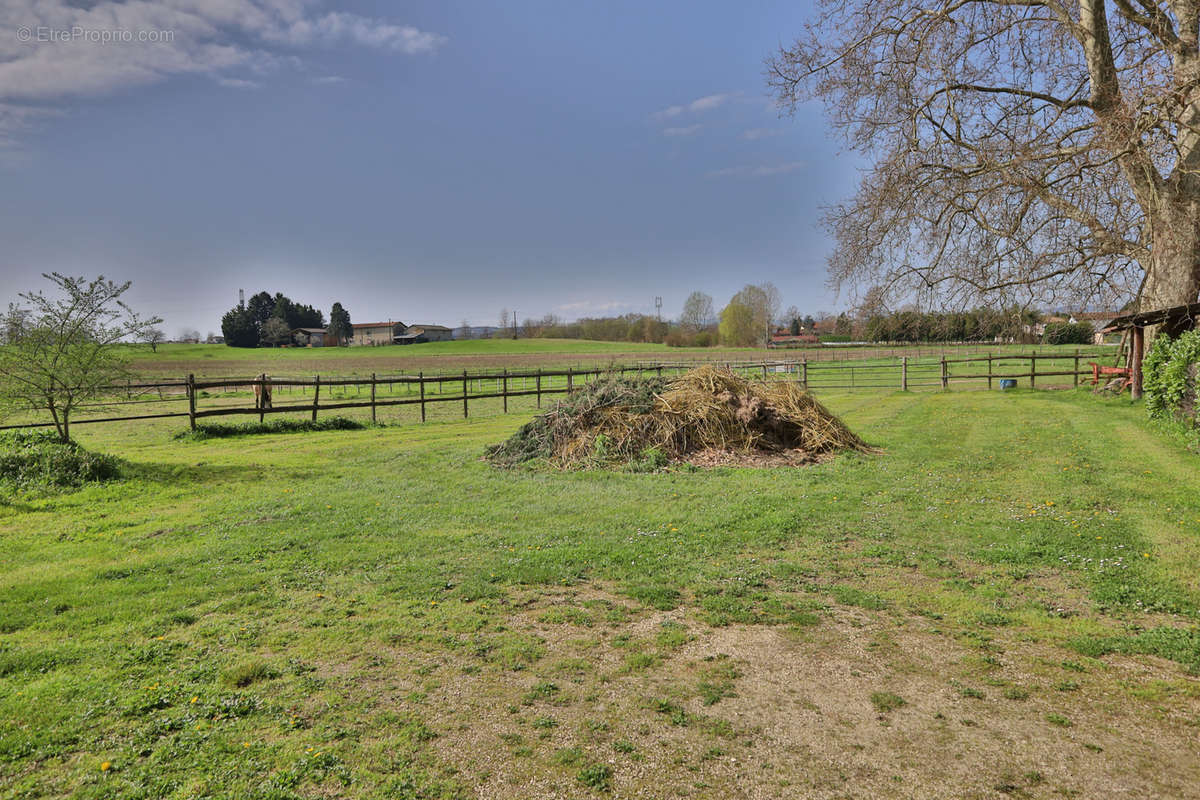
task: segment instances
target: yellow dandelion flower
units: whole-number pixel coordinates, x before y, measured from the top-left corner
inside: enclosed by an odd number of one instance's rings
[[[100,764],[100,769],[103,773],[107,771],[112,767],[111,762],[105,761]]]
[[[194,696],[188,701],[192,704],[194,704],[199,701],[198,700],[198,696]]]

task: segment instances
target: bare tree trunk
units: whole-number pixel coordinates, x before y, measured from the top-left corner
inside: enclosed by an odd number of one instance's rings
[[[1138,303],[1139,310],[1146,311],[1194,303],[1200,295],[1200,228],[1197,224],[1197,201],[1172,203],[1168,210],[1158,215],[1155,221],[1153,259],[1147,268]],[[1173,337],[1181,331],[1162,330]],[[1158,331],[1150,330],[1151,338]]]

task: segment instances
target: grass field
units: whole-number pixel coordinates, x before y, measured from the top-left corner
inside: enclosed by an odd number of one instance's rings
[[[1141,407],[1080,392],[1002,393],[822,395],[822,400],[883,452],[789,470],[722,469],[660,473],[496,471],[478,458],[485,445],[513,433],[529,412],[350,431],[177,442],[178,421],[79,428],[81,443],[126,458],[132,478],[48,497],[10,497],[0,509],[0,795],[7,797],[251,798],[666,797],[1200,797],[1200,490],[1195,455],[1146,423]]]
[[[1075,346],[987,345],[882,347],[865,346],[770,350],[759,348],[676,348],[658,344],[546,339],[500,339],[439,342],[408,346],[323,348],[235,348],[219,345],[161,344],[156,353],[141,345],[132,350],[135,371],[148,377],[179,378],[189,373],[207,377],[232,376],[245,377],[265,372],[275,377],[326,375],[361,375],[424,371],[436,373],[509,369],[564,368],[569,365],[631,364],[638,362],[799,360],[803,357],[814,363],[881,360],[899,355],[928,359],[945,352],[951,357],[993,353],[1075,353]],[[1111,352],[1110,348],[1082,348],[1082,352]]]

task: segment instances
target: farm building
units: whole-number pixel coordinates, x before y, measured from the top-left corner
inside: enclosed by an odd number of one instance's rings
[[[352,344],[359,345],[411,344],[435,341],[449,341],[453,339],[453,330],[445,326],[429,324],[407,325],[401,322],[377,322],[352,324],[353,331]]]
[[[352,345],[387,345],[395,343],[396,337],[404,335],[407,331],[407,327],[401,322],[388,322],[355,323],[351,325],[353,332],[351,340]]]
[[[424,324],[415,324],[408,327],[406,333],[423,336],[425,341],[449,341],[453,339],[453,333],[452,329],[440,325]]]
[[[296,328],[291,331],[293,340],[298,346],[315,347],[320,347],[325,346],[325,339],[328,331],[324,328]]]

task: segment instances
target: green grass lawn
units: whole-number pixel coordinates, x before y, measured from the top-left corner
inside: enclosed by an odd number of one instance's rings
[[[981,345],[952,346],[920,345],[896,347],[858,346],[771,350],[760,348],[676,348],[658,344],[550,339],[499,339],[437,342],[409,346],[318,348],[235,348],[222,345],[190,344],[163,344],[154,352],[144,346],[130,347],[134,371],[145,376],[178,379],[190,372],[202,377],[251,376],[263,371],[275,377],[289,376],[394,374],[402,372],[451,373],[507,369],[564,368],[569,365],[601,366],[612,363],[630,364],[634,362],[808,360],[816,364],[851,361],[869,364],[896,363],[890,356],[909,355],[917,363],[933,364],[944,352],[951,358],[984,354],[1044,353],[1111,353],[1113,348],[1077,348],[1073,346]]]
[[[845,456],[808,468],[681,470],[663,473],[496,471],[478,458],[486,445],[512,434],[530,412],[335,432],[176,442],[179,422],[79,427],[82,444],[126,458],[130,479],[47,497],[10,496],[0,510],[0,796],[18,798],[588,797],[1097,796],[1194,797],[1200,784],[1200,626],[1200,495],[1196,456],[1145,423],[1142,408],[1086,392],[821,395],[882,454]]]

